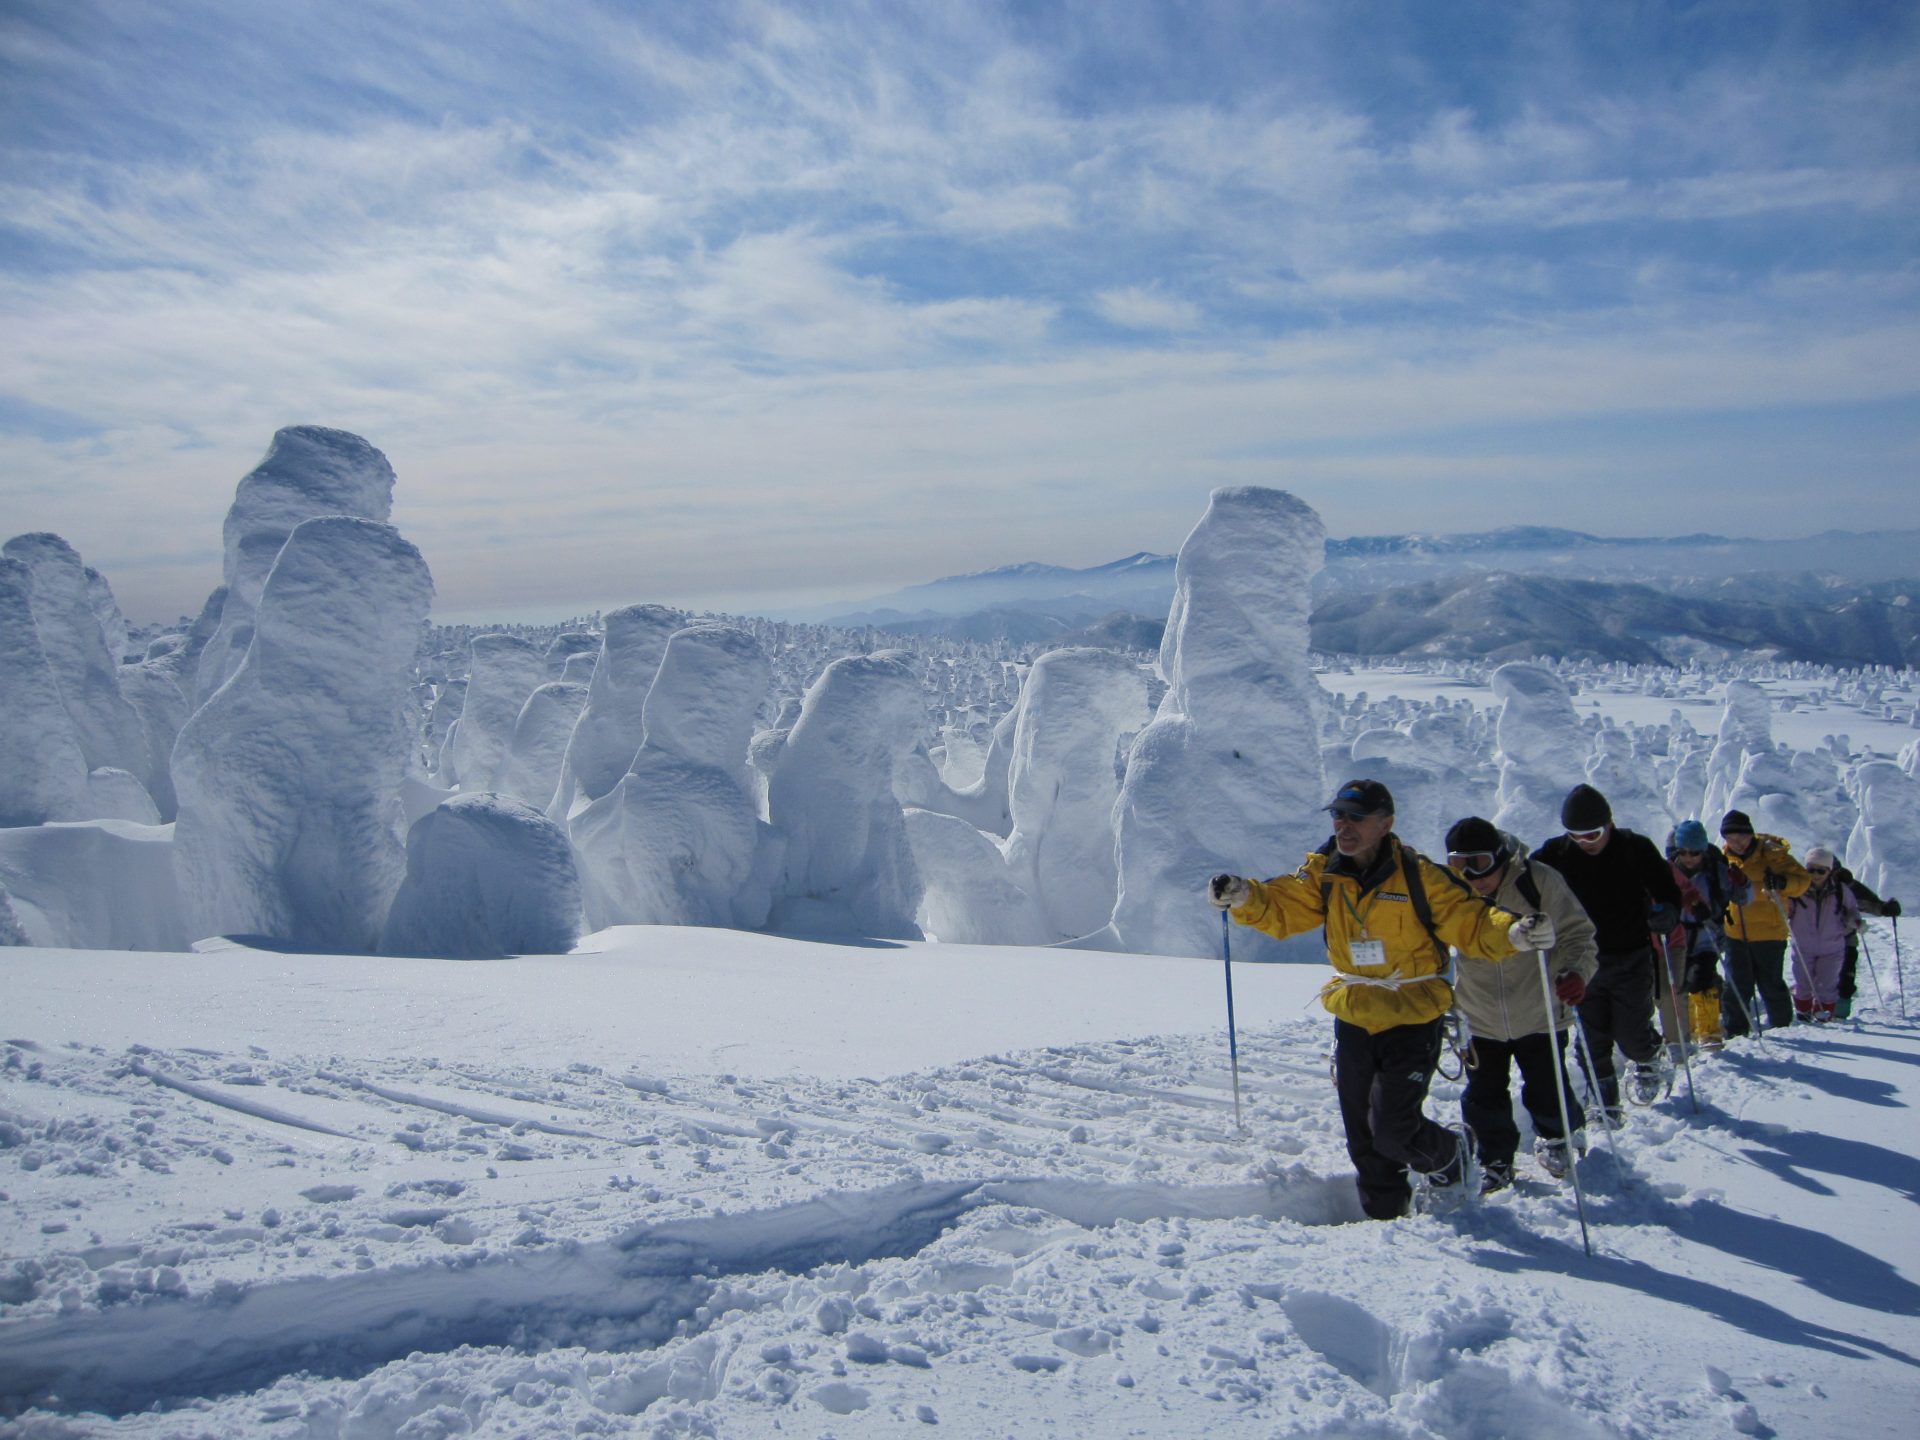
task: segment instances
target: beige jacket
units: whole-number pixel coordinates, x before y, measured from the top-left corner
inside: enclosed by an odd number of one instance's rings
[[[1547,1016],[1538,963],[1531,952],[1499,965],[1456,951],[1455,1003],[1465,1016],[1471,1033],[1492,1040],[1509,1041],[1545,1030]],[[1529,860],[1523,847],[1508,837],[1516,850],[1492,902],[1498,907],[1524,915],[1535,908],[1522,893],[1518,876],[1529,867],[1540,896],[1540,908],[1552,918],[1556,939],[1547,959],[1552,980],[1573,972],[1590,981],[1598,967],[1594,926],[1560,874],[1542,862]],[[1555,999],[1553,1003],[1555,1029],[1566,1029],[1572,1022],[1572,1009]]]

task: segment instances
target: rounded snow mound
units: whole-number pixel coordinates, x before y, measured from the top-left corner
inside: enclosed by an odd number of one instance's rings
[[[515,954],[552,954],[569,952],[581,934],[581,887],[569,841],[563,829],[531,806],[499,794],[483,793],[457,796],[426,814],[408,833],[406,875],[390,910],[380,944],[382,954],[469,959],[498,958]]]

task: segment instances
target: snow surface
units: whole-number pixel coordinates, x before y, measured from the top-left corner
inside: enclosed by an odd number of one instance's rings
[[[1583,1256],[1571,1194],[1525,1166],[1515,1190],[1457,1213],[1385,1223],[1359,1221],[1331,1098],[1316,967],[1235,967],[1246,1133],[1235,1133],[1216,962],[1105,953],[927,945],[847,947],[723,931],[646,927],[597,933],[571,955],[473,963],[283,954],[224,945],[198,955],[12,950],[4,974],[9,1039],[0,1058],[0,1395],[4,1436],[890,1435],[934,1425],[956,1434],[1644,1437],[1906,1435],[1920,1362],[1920,1177],[1909,1142],[1920,1034],[1887,1004],[1850,1027],[1740,1041],[1694,1067],[1699,1113],[1677,1092],[1581,1163],[1595,1255]],[[1894,985],[1885,929],[1871,935],[1882,983]]]

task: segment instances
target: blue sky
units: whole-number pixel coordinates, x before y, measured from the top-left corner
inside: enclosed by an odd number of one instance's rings
[[[1335,535],[1555,523],[1612,535],[1707,529],[1760,537],[1920,523],[1920,8],[1908,3],[908,3],[499,3],[8,0],[0,26],[0,531],[56,529],[105,572],[136,619],[190,612],[218,578],[219,524],[235,485],[281,424],[334,424],[380,445],[400,473],[394,520],[428,555],[444,612],[551,613],[644,600],[738,609],[846,597],[1022,559],[1084,565],[1179,544],[1216,484],[1277,484],[1315,504]]]

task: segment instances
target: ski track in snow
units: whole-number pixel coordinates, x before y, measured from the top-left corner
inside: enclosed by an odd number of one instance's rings
[[[1918,1379],[1920,1289],[1847,1236],[1802,1230],[1734,1198],[1743,1173],[1823,1194],[1879,1184],[1904,1206],[1920,1203],[1920,1163],[1859,1138],[1818,1134],[1767,1118],[1785,1094],[1903,1106],[1844,1060],[1920,1061],[1913,1031],[1890,1023],[1741,1043],[1697,1066],[1698,1117],[1680,1089],[1582,1162],[1597,1255],[1582,1259],[1571,1195],[1523,1164],[1516,1189],[1475,1208],[1382,1226],[1360,1223],[1325,1073],[1325,1026],[1303,1019],[1242,1037],[1246,1137],[1234,1135],[1230,1081],[1217,1035],[1056,1046],[881,1080],[753,1079],[289,1056],[6,1042],[1,1133],[13,1191],[0,1345],[0,1434],[401,1436],[583,1434],[890,1433],[907,1423],[1016,1435],[1030,1413],[1077,1433],[1180,1433],[1194,1396],[1207,1405],[1207,1433],[1483,1437],[1544,1431],[1571,1437],[1770,1433],[1760,1414],[1789,1381],[1773,1371],[1689,1389],[1654,1383],[1642,1367],[1663,1349],[1589,1340],[1611,1305],[1683,1305],[1772,1344],[1853,1363],[1881,1360]],[[1760,1258],[1792,1270],[1817,1302],[1793,1311],[1743,1293],[1738,1274]],[[1703,1162],[1721,1174],[1712,1186],[1670,1176]],[[1440,1083],[1433,1109],[1450,1114],[1458,1084]]]

